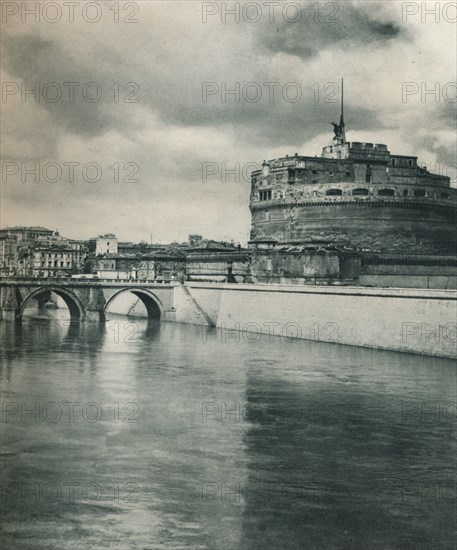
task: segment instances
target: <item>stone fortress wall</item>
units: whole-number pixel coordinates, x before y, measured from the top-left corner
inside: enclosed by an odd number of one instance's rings
[[[349,244],[367,252],[394,253],[420,249],[422,254],[456,254],[457,189],[450,188],[450,177],[433,174],[417,164],[417,157],[411,156],[391,155],[386,145],[353,142],[324,147],[322,157],[288,156],[263,163],[262,170],[253,171],[250,207],[252,215],[251,241],[270,239],[279,242],[293,242],[327,240],[343,246]]]

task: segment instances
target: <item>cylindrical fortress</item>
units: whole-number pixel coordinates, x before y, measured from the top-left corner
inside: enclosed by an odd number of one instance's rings
[[[391,155],[386,145],[354,142],[346,142],[323,148],[322,157],[288,156],[263,163],[262,170],[253,171],[250,204],[252,216],[251,244],[270,242],[280,244],[319,243],[375,253],[444,255],[456,253],[457,190],[450,187],[450,177],[433,174],[417,164],[417,157],[409,156]]]

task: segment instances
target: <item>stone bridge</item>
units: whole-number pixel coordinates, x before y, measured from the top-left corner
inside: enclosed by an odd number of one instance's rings
[[[21,319],[25,309],[35,300],[42,304],[49,300],[51,291],[61,297],[65,302],[69,310],[72,319],[95,321],[104,321],[106,311],[112,301],[119,295],[126,292],[130,292],[139,298],[145,305],[149,318],[167,321],[175,321],[176,311],[173,304],[173,295],[174,287],[180,286],[178,282],[166,283],[158,283],[135,281],[116,281],[108,280],[59,278],[53,279],[25,278],[0,278],[0,301],[1,317],[5,320],[17,320]]]

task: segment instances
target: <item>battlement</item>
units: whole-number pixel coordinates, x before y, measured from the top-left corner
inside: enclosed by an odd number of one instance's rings
[[[390,153],[386,144],[375,144],[367,142],[344,142],[324,147],[322,150],[321,158],[334,159],[351,159],[357,161],[363,160],[381,162],[387,163],[390,158]]]
[[[340,145],[333,145],[327,146],[322,149],[322,156],[333,153],[336,151],[347,150],[347,151],[356,150],[366,150],[373,151],[373,150],[385,152],[389,152],[386,144],[376,144],[365,142],[348,142]]]

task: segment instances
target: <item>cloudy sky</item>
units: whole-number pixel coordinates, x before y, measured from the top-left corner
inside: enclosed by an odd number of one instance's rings
[[[73,8],[52,2],[36,16],[25,11],[25,5],[32,9],[37,2],[3,2],[2,151],[1,225],[43,225],[75,239],[113,231],[122,240],[184,241],[190,233],[246,243],[250,225],[248,178],[244,177],[254,163],[288,154],[319,155],[322,147],[332,142],[331,122],[339,117],[339,80],[345,78],[345,114],[348,140],[386,143],[393,153],[416,155],[430,168],[455,178],[456,146],[456,13],[451,1],[445,11],[432,16],[421,12],[421,2],[389,2],[226,2],[227,14],[217,2],[144,0],[135,2],[73,2]],[[39,88],[40,102],[24,91]],[[238,173],[222,175],[223,166]],[[39,167],[37,177],[25,170]],[[241,94],[224,93],[239,88]],[[423,93],[435,88],[437,95]],[[239,9],[239,17],[228,12]]]

